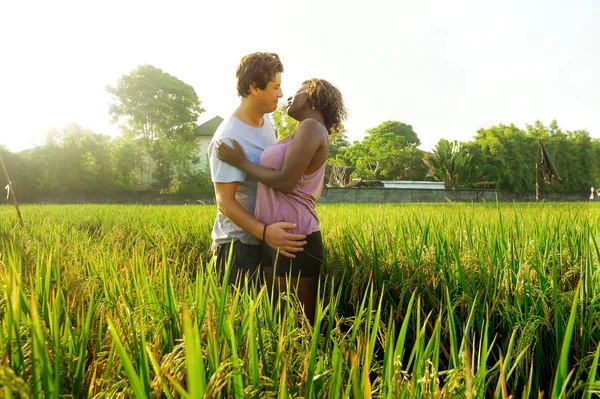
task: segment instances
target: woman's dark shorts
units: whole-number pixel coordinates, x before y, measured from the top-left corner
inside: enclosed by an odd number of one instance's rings
[[[289,273],[292,277],[308,277],[319,276],[323,261],[323,245],[321,233],[322,232],[318,231],[311,234],[306,237],[307,244],[304,247],[304,251],[294,253],[296,258],[288,258],[278,253],[263,242],[262,249],[262,267],[275,267],[274,273],[278,276],[284,276]],[[277,264],[274,263],[277,258]]]

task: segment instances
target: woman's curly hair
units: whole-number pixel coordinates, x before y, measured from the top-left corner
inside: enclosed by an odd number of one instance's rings
[[[340,133],[343,129],[342,121],[347,118],[348,113],[345,107],[341,93],[337,88],[330,83],[322,79],[313,78],[305,81],[302,84],[307,86],[308,102],[310,106],[320,111],[323,115],[325,126],[330,134]]]

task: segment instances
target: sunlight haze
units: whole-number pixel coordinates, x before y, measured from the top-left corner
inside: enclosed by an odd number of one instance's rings
[[[307,1],[303,2],[271,1],[127,1],[81,2],[56,0],[51,2],[3,2],[0,6],[0,34],[2,46],[0,105],[0,143],[16,152],[43,143],[47,130],[75,123],[90,130],[115,136],[121,133],[108,116],[110,97],[104,88],[141,64],[151,64],[193,86],[207,111],[200,116],[200,122],[217,115],[226,117],[239,103],[235,87],[235,69],[241,56],[257,51],[278,52],[284,64],[283,84],[284,98],[293,94],[304,79],[315,77],[327,79],[341,90],[351,115],[346,125],[350,141],[363,139],[366,131],[389,119],[411,124],[419,136],[424,150],[431,150],[440,138],[469,141],[480,127],[513,123],[523,128],[539,119],[546,125],[556,118],[562,130],[588,129],[592,137],[600,137],[600,24],[600,1],[513,1],[493,2],[471,1]]]

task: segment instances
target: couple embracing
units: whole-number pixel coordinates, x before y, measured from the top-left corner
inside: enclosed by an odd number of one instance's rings
[[[311,79],[304,82],[293,97],[288,98],[288,115],[299,122],[297,130],[289,137],[278,143],[268,114],[276,110],[279,99],[283,97],[281,87],[282,63],[275,53],[253,53],[242,58],[236,72],[238,94],[242,99],[235,112],[221,123],[208,148],[211,173],[218,210],[212,233],[216,272],[223,278],[230,250],[232,254],[229,283],[233,284],[246,276],[257,281],[263,281],[278,292],[285,292],[288,281],[302,304],[307,317],[313,323],[320,275],[323,259],[323,244],[315,204],[322,192],[330,135],[339,131],[347,114],[340,91],[326,80]]]

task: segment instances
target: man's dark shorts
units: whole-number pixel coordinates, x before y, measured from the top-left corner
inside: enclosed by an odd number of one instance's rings
[[[258,281],[260,274],[260,264],[262,260],[261,249],[261,245],[245,244],[236,239],[233,243],[219,244],[214,243],[212,248],[215,259],[215,268],[220,281],[222,284],[225,275],[226,267],[229,256],[230,250],[233,244],[231,268],[229,278],[229,284],[235,284],[237,279],[239,284],[243,283],[246,274],[251,281]]]

